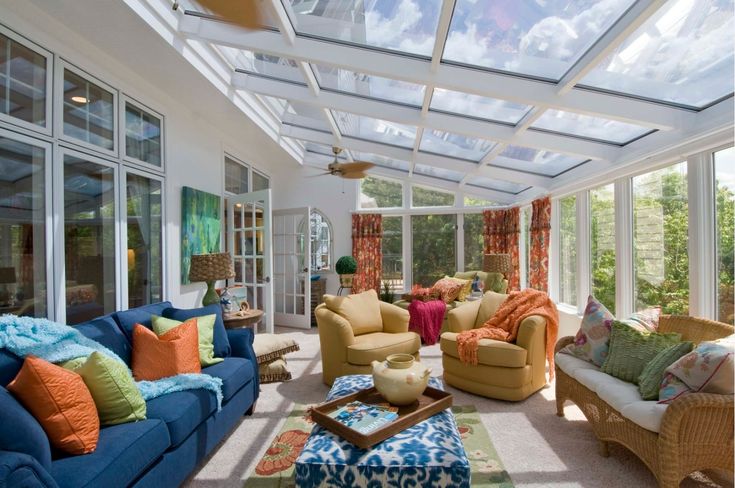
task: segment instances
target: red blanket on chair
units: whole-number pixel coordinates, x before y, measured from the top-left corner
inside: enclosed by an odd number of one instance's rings
[[[419,300],[413,300],[410,304],[408,310],[410,315],[409,330],[417,332],[426,345],[432,345],[437,342],[446,310],[446,304],[441,300],[433,300],[424,302]]]

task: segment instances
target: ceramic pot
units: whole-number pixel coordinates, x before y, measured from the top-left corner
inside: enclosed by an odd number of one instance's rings
[[[415,360],[411,354],[391,354],[384,362],[372,361],[374,386],[389,403],[399,406],[411,405],[421,395],[427,386],[431,370]]]
[[[344,287],[345,288],[351,288],[353,284],[353,282],[354,274],[341,274],[340,276],[339,274],[340,282],[340,286]]]

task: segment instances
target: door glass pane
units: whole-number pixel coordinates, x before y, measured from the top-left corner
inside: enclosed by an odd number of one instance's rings
[[[576,196],[570,196],[559,200],[560,209],[559,248],[559,302],[576,306],[577,302],[576,291]]]
[[[146,111],[137,107],[129,102],[125,103],[126,108],[125,119],[126,123],[125,130],[125,150],[127,156],[147,163],[156,166],[160,168],[162,161],[161,119]]]
[[[718,286],[718,320],[725,323],[734,324],[735,278],[735,253],[733,245],[735,233],[735,149],[733,147],[714,153],[716,184],[717,242]]]
[[[390,288],[393,292],[400,293],[404,291],[402,248],[403,241],[402,228],[403,217],[386,217],[384,216],[382,220],[383,228],[382,251],[382,280],[388,283]]]
[[[615,248],[615,215],[614,184],[603,186],[590,191],[590,216],[591,220],[590,237],[590,263],[591,279],[590,283],[592,293],[611,313],[615,314],[616,279],[615,270],[616,257]]]
[[[0,137],[0,221],[0,314],[8,313],[39,317],[47,317],[46,297],[45,198],[45,150],[3,137]]]
[[[132,308],[151,303],[161,302],[162,297],[162,185],[160,181],[129,173],[128,172],[126,185],[127,201],[127,259],[128,281],[128,306]]]
[[[45,117],[46,107],[46,58],[41,55],[4,35],[0,34],[0,113],[6,114],[24,121],[43,126],[47,123]]]
[[[115,208],[114,173],[113,169],[75,156],[64,155],[64,231],[66,287],[66,323],[75,324],[112,312],[116,309],[115,290]]]
[[[662,314],[688,314],[689,281],[688,238],[687,168],[686,163],[679,163],[666,168],[633,178],[633,200],[634,264],[636,311],[652,307],[661,307]]]
[[[111,151],[114,147],[114,106],[112,93],[86,80],[75,73],[65,68],[64,72],[63,99],[63,128],[64,134]]]
[[[448,193],[440,191],[428,189],[416,186],[412,186],[412,203],[413,207],[453,206],[455,195],[452,193]]]
[[[445,275],[453,275],[456,270],[456,215],[415,215],[410,217],[412,229],[412,266],[413,284],[418,284],[424,287],[429,287]]]
[[[484,247],[483,216],[480,212],[473,214],[464,214],[464,270],[482,270]]]

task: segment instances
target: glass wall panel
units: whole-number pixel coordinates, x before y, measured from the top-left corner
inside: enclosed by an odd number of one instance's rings
[[[615,266],[616,262],[615,243],[615,213],[614,184],[603,186],[590,191],[590,216],[591,220],[590,235],[590,270],[591,276],[590,284],[592,293],[611,313],[615,314],[616,282]]]
[[[714,153],[716,185],[717,242],[718,288],[718,311],[717,316],[719,321],[731,324],[735,323],[734,309],[735,293],[735,253],[733,245],[735,234],[735,150],[733,147]]]
[[[248,193],[249,189],[249,171],[248,167],[243,165],[227,156],[225,156],[225,191],[236,195]]]
[[[403,204],[403,191],[401,183],[373,177],[367,177],[360,181],[360,207],[364,209],[371,208],[388,208],[401,207]]]
[[[162,256],[162,236],[163,232],[162,211],[162,183],[158,180],[151,179],[128,172],[126,179],[127,209],[127,259],[128,281],[128,306],[132,308],[151,303],[159,302],[163,299],[162,290],[163,275]]]
[[[46,85],[47,63],[45,57],[28,48],[4,35],[0,34],[0,112],[30,123],[42,126],[46,125]]]
[[[445,215],[411,215],[412,239],[412,284],[418,284],[424,287],[430,287],[439,279],[446,275],[453,275],[456,270],[456,215],[449,214]]]
[[[114,98],[112,93],[89,81],[65,68],[63,84],[63,130],[64,134],[108,150],[114,150]]]
[[[46,198],[45,175],[45,150],[40,148],[4,137],[0,137],[0,314],[10,313],[14,314],[41,317],[47,316],[46,282],[45,207]]]
[[[686,163],[679,163],[666,168],[633,178],[633,224],[634,246],[634,268],[636,311],[652,307],[661,307],[662,313],[688,315],[689,290],[687,168]]]
[[[482,212],[481,213],[465,214],[463,230],[464,234],[464,270],[482,270],[484,249],[483,216]]]
[[[270,188],[269,178],[262,174],[252,170],[252,192],[263,190]]]
[[[559,200],[560,211],[559,224],[559,302],[576,306],[577,302],[576,259],[576,196],[573,195]]]
[[[471,196],[464,196],[464,207],[491,207],[500,205],[496,202],[492,201],[482,198]]]
[[[382,280],[388,282],[391,290],[395,293],[402,293],[404,290],[402,249],[403,241],[402,227],[403,217],[398,216],[392,217],[384,216],[382,221],[383,227],[382,252]]]
[[[76,324],[116,310],[115,245],[115,185],[113,169],[75,156],[65,155],[63,171],[64,191],[64,226],[66,293],[66,323]]]
[[[161,168],[162,161],[161,119],[144,110],[127,101],[125,105],[126,110],[125,117],[125,152],[127,156],[147,163]]]
[[[454,205],[455,195],[452,193],[448,193],[440,191],[428,189],[417,186],[412,186],[412,207],[419,207],[451,206]]]

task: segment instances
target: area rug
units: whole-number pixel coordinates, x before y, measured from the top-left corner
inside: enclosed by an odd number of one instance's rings
[[[254,473],[245,481],[245,488],[287,488],[294,487],[294,464],[305,444],[313,425],[306,406],[297,404],[262,458],[255,468]],[[458,425],[464,447],[471,466],[472,479],[471,486],[481,488],[512,488],[513,484],[502,464],[486,430],[474,406],[454,406],[452,410]]]

